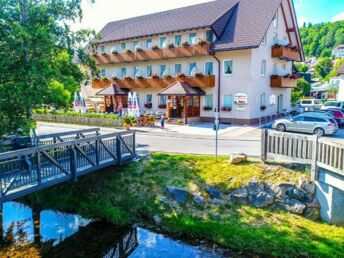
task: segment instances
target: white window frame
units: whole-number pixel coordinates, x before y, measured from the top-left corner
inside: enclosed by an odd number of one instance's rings
[[[191,68],[191,64],[195,64],[196,71],[195,72],[196,74],[197,70],[197,62],[190,62],[188,68],[188,76],[194,76],[194,74],[191,74],[192,70]]]
[[[223,75],[227,77],[229,77],[233,76],[234,70],[234,63],[233,59],[227,59],[223,61]],[[230,74],[226,74],[225,72],[225,68],[224,70],[225,66],[225,62],[228,62],[226,61],[231,61],[232,63],[232,73]]]
[[[177,63],[175,64],[174,65],[174,73],[177,77],[178,72],[176,70],[176,66],[179,65],[180,65],[180,69],[181,67],[180,72],[181,73],[182,73],[182,69],[183,67],[181,63]]]
[[[148,92],[145,96],[145,104],[153,104],[153,94],[149,93]],[[148,96],[151,96],[151,100],[149,103],[148,100]]]
[[[212,63],[213,67],[212,72],[210,75],[214,75],[214,62],[210,61],[205,61],[204,64],[204,75],[207,76],[209,75],[206,73],[206,64],[208,63]]]
[[[260,73],[262,77],[265,77],[266,75],[267,62],[264,58],[262,61],[261,59],[261,69]]]
[[[206,99],[207,97],[211,97],[211,103],[212,105],[211,106],[213,110],[214,106],[214,98],[213,94],[206,94],[203,99],[203,107],[211,107],[206,105],[207,103],[206,104]]]

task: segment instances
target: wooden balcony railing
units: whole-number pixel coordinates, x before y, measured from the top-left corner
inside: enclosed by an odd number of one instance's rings
[[[274,75],[272,76],[271,77],[271,87],[280,88],[293,88],[297,87],[297,83],[298,79],[297,77],[283,77],[275,75]]]
[[[169,79],[161,78],[154,79],[150,78],[138,79],[135,78],[131,79],[127,79],[107,80],[97,79],[92,81],[92,87],[96,89],[100,89],[104,88],[108,86],[112,83],[115,83],[121,88],[135,89],[136,88],[145,88],[149,89],[153,88],[160,89],[165,88],[177,81],[183,81],[187,83],[192,87],[207,88],[215,87],[215,78],[214,74],[209,76],[205,76],[201,78],[192,77],[178,78],[174,77]]]
[[[94,57],[98,65],[111,64],[128,62],[132,62],[154,60],[165,59],[178,58],[200,56],[204,56],[209,54],[210,43],[203,45],[197,45],[185,47],[183,46],[172,48],[166,48],[154,50],[151,49],[127,53],[109,54],[95,54]]]
[[[301,59],[300,52],[296,49],[285,46],[277,46],[277,45],[272,47],[272,57],[275,58],[284,59],[292,61],[301,61]]]

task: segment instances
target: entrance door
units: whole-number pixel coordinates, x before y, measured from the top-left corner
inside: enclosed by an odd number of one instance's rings
[[[172,99],[172,118],[181,118],[182,116],[182,112],[183,108],[182,103],[182,98],[178,96],[173,96]]]

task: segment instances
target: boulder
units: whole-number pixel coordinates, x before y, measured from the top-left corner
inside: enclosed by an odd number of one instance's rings
[[[301,178],[299,181],[299,188],[300,188],[307,192],[308,195],[313,196],[314,196],[316,187],[315,184],[312,180],[305,178]]]
[[[286,192],[291,189],[294,189],[295,187],[295,185],[287,183],[281,183],[281,185],[280,183],[276,189],[276,192],[277,198],[282,199],[286,197]]]
[[[169,186],[167,188],[166,186],[165,192],[172,198],[178,202],[178,204],[185,204],[191,196],[191,193],[186,189],[181,188],[177,187],[173,187]]]
[[[231,153],[229,159],[230,164],[238,164],[242,162],[247,161],[247,155],[243,153]]]
[[[311,207],[309,208],[307,207],[304,212],[304,217],[311,220],[315,221],[320,219],[320,209],[315,207]]]
[[[222,198],[222,194],[221,190],[215,187],[213,187],[207,186],[206,189],[207,192],[211,198],[223,199]]]
[[[320,202],[315,198],[313,199],[312,200],[312,201],[306,204],[307,208],[316,208],[320,209]]]
[[[210,203],[217,206],[221,206],[225,205],[225,202],[224,201],[220,199],[215,198],[211,200]]]
[[[311,199],[305,191],[301,189],[297,188],[289,188],[291,189],[287,189],[286,194],[289,197],[306,203],[311,201]]]
[[[259,184],[257,180],[255,179],[251,179],[247,188],[248,190],[249,195],[257,195],[259,192],[264,191],[264,184]]]
[[[175,201],[172,201],[167,198],[168,197],[161,196],[157,199],[162,203],[172,207],[177,207],[178,205],[179,204]]]
[[[198,195],[194,195],[192,199],[193,199],[193,201],[198,205],[196,206],[203,207],[204,207],[206,202],[205,203],[205,198],[202,198],[204,197]]]
[[[156,215],[154,216],[153,217],[154,223],[157,225],[161,225],[162,221],[163,220],[159,217],[161,216]]]
[[[257,195],[249,195],[249,203],[255,207],[258,208],[263,208],[272,205],[274,202],[274,195],[268,193],[264,191],[260,191]]]
[[[305,211],[306,207],[307,206],[303,203],[295,199],[290,198],[286,197],[282,202],[279,202],[279,206],[288,211],[293,212],[291,213],[301,214]]]
[[[241,188],[234,190],[231,194],[231,196],[233,200],[238,202],[247,203],[248,199],[248,192],[246,187],[241,187]]]

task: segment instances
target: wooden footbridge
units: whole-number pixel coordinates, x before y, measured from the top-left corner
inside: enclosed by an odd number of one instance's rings
[[[70,180],[76,182],[79,176],[99,170],[108,167],[125,163],[136,157],[135,142],[135,132],[130,131],[126,132],[105,134],[103,135],[99,134],[99,128],[45,135],[34,137],[32,140],[33,147],[15,151],[0,153],[0,203],[13,200],[39,190]]]

